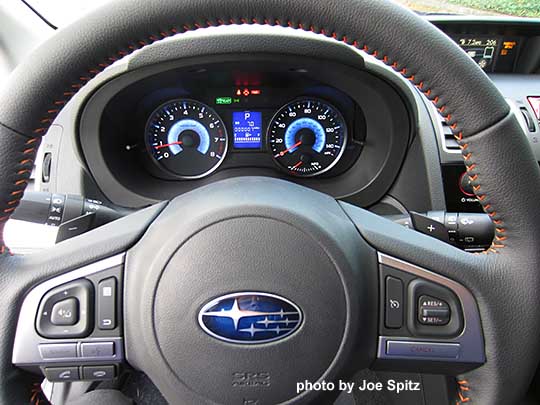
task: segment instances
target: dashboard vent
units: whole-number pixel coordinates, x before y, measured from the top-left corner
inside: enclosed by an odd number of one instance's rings
[[[454,136],[452,130],[445,120],[441,115],[440,118],[441,123],[442,127],[443,139],[445,149],[449,151],[460,151],[460,148],[458,143]]]

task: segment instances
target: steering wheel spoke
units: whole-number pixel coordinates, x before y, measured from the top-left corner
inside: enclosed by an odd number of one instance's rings
[[[137,242],[146,229],[166,204],[162,203],[135,213],[87,233],[59,244],[45,251],[26,256],[12,256],[6,253],[0,257],[0,265],[12,271],[0,279],[0,285],[3,292],[0,297],[4,310],[1,320],[6,327],[1,330],[2,340],[13,342],[13,350],[2,352],[2,363],[0,371],[3,381],[13,381],[12,386],[20,386],[23,381],[28,383],[17,390],[8,390],[10,394],[1,398],[4,403],[26,403],[30,397],[31,381],[35,381],[38,374],[45,374],[51,381],[73,381],[97,372],[96,379],[111,368],[101,370],[82,367],[87,366],[117,365],[124,359],[121,329],[121,308],[116,307],[111,319],[111,300],[120,301],[125,251]],[[21,368],[32,373],[13,372]]]
[[[56,382],[114,379],[117,375],[118,366],[124,361],[122,327],[121,295],[123,284],[123,270],[125,253],[120,253],[113,256],[62,274],[37,285],[29,291],[24,300],[19,315],[12,360],[14,365],[36,372],[42,372],[49,381]]]
[[[379,252],[380,302],[379,335],[375,368],[456,375],[477,367],[485,363],[484,342],[479,313],[475,299],[468,289],[453,280],[410,263]]]
[[[481,259],[435,239],[403,227],[352,205],[342,202],[342,206],[365,239],[378,250],[380,297],[379,332],[376,367],[407,371],[421,371],[453,375],[479,367],[486,361],[481,320],[477,302],[467,284],[472,284],[477,292],[479,287],[474,284],[472,275],[478,271],[477,264]],[[458,277],[469,271],[468,277]]]

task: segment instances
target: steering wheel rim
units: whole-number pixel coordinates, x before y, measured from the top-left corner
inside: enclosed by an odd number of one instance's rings
[[[134,51],[170,36],[211,26],[248,24],[277,25],[322,34],[374,56],[401,74],[412,83],[433,103],[452,129],[459,143],[477,197],[494,222],[496,232],[494,242],[485,254],[472,256],[445,249],[439,256],[426,246],[423,257],[410,252],[411,248],[419,249],[419,245],[386,237],[372,227],[357,225],[364,237],[379,250],[393,254],[439,272],[464,284],[475,294],[482,318],[486,343],[487,364],[465,376],[478,403],[514,402],[525,390],[537,364],[539,347],[534,343],[540,324],[531,310],[540,304],[536,293],[525,289],[538,285],[539,279],[534,270],[540,262],[536,247],[540,241],[540,208],[536,204],[540,182],[539,169],[519,126],[502,97],[479,68],[438,30],[409,11],[389,1],[333,1],[301,3],[275,0],[254,3],[246,0],[216,1],[123,1],[114,2],[64,29],[34,52],[30,58],[18,67],[0,96],[0,189],[0,267],[4,273],[24,268],[26,258],[11,257],[3,242],[3,227],[22,197],[41,138],[63,106],[90,80],[111,64]],[[20,381],[21,377],[9,363],[11,345],[0,355],[2,381]],[[525,355],[504,339],[509,330],[498,330],[504,328],[522,328],[522,333],[513,337],[515,346],[532,348]],[[18,291],[3,298],[6,307],[17,309],[25,291]],[[18,383],[0,388],[0,398],[16,398],[21,393],[13,392]],[[4,341],[13,342],[13,330],[4,326],[1,333]],[[450,267],[458,263],[469,272],[462,273]],[[13,324],[14,314],[4,319],[5,325]],[[520,373],[505,373],[504,368],[520,369]],[[514,319],[513,311],[521,311],[520,319]],[[27,286],[39,279],[32,276],[27,281]],[[511,290],[501,289],[501,279]],[[519,165],[512,161],[511,156],[519,157]],[[63,60],[61,64],[43,62]],[[6,283],[13,275],[3,277]],[[448,260],[441,263],[441,254]],[[519,298],[516,290],[524,292]]]

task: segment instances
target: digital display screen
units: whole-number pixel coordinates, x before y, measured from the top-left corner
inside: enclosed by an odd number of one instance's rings
[[[466,37],[464,38],[458,38],[457,41],[461,48],[484,70],[490,71],[496,55],[499,44],[499,39],[490,37],[486,38],[472,37]]]
[[[233,142],[234,148],[241,149],[257,149],[261,148],[262,142],[262,113],[255,111],[235,111],[233,114]]]
[[[479,36],[466,35],[458,37],[454,36],[453,38],[466,53],[472,59],[477,63],[480,68],[487,72],[508,73],[513,72],[515,63],[520,46],[521,37],[508,37],[494,36],[490,37],[484,36]]]

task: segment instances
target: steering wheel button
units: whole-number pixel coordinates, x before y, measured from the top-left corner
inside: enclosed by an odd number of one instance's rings
[[[450,316],[451,312],[448,303],[440,299],[426,295],[422,295],[419,299],[418,308],[418,320],[421,324],[426,325],[442,326],[448,324],[450,320]]]
[[[387,343],[386,352],[388,355],[402,357],[441,358],[441,359],[448,358],[457,358],[460,351],[460,344],[454,343],[439,343],[425,342],[403,341],[388,341]]]
[[[43,370],[45,376],[49,381],[54,382],[58,382],[75,381],[79,380],[79,372],[78,367],[47,367]]]
[[[53,307],[51,313],[51,323],[54,325],[73,325],[77,323],[79,318],[78,312],[79,310],[79,303],[77,299],[72,297],[61,301],[56,303]]]
[[[46,338],[70,338],[87,336],[93,326],[93,307],[90,303],[93,293],[93,285],[89,280],[83,279],[78,279],[59,286],[49,291],[42,297],[38,312],[36,327],[39,334]]]
[[[105,365],[103,366],[82,366],[82,378],[85,380],[109,380],[115,377],[115,365]]]
[[[43,344],[39,345],[39,349],[42,359],[69,359],[77,357],[77,347],[76,343],[67,343],[63,344]]]
[[[98,313],[98,327],[102,330],[113,330],[116,326],[116,299],[117,293],[116,280],[113,276],[99,282],[98,289],[97,309]]]
[[[81,348],[81,353],[83,358],[96,357],[100,358],[105,357],[110,358],[114,356],[114,342],[93,342],[91,343],[82,343]]]
[[[389,328],[400,328],[403,323],[403,282],[397,278],[388,276],[386,279],[386,298],[385,305],[386,309],[385,314],[385,325]]]

